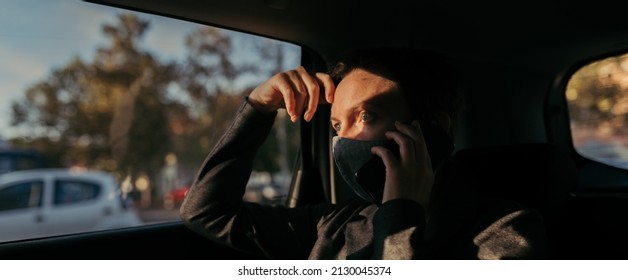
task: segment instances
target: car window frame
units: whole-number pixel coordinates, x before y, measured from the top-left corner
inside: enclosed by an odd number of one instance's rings
[[[609,165],[586,157],[580,154],[574,146],[566,92],[568,84],[572,76],[583,67],[590,64],[603,59],[628,53],[628,49],[588,56],[573,64],[559,73],[556,77],[553,84],[549,87],[544,108],[544,112],[545,128],[548,140],[552,144],[556,145],[559,149],[568,154],[574,161],[579,171],[577,185],[573,186],[570,191],[573,196],[590,196],[605,195],[628,194],[628,186],[626,186],[625,179],[628,175],[628,170]]]

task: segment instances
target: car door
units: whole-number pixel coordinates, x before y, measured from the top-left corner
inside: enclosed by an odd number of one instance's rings
[[[56,235],[94,230],[99,223],[109,214],[114,211],[104,203],[104,194],[102,186],[99,181],[79,178],[56,178],[51,181],[52,193],[50,207],[47,217],[47,223],[50,227],[50,235]]]
[[[41,180],[29,180],[8,184],[0,189],[0,242],[21,239],[33,238],[47,235],[46,221],[43,212],[44,182]]]

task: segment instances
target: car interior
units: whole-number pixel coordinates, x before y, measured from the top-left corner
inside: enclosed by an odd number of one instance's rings
[[[608,0],[585,3],[573,1],[528,1],[519,3],[478,1],[368,1],[348,0],[340,1],[244,0],[220,1],[180,0],[87,0],[91,3],[151,14],[258,35],[291,43],[301,47],[301,64],[310,71],[326,71],[328,65],[348,51],[371,46],[402,46],[436,51],[450,57],[458,73],[465,103],[456,123],[456,150],[441,171],[445,185],[476,189],[484,195],[512,200],[539,210],[547,223],[551,260],[573,260],[628,259],[628,169],[583,155],[575,146],[566,91],[573,74],[584,66],[601,59],[628,53],[628,23],[623,12]],[[210,241],[189,230],[179,220],[136,227],[0,243],[0,259],[262,259]],[[330,105],[321,105],[311,122],[299,121],[300,137],[299,150],[285,203],[289,208],[326,201],[337,204],[353,194],[335,174],[330,148],[332,133],[329,123]]]

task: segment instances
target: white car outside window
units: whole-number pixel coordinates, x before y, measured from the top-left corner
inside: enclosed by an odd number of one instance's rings
[[[96,171],[74,171],[67,169],[40,169],[12,172],[0,175],[0,242],[22,239],[59,235],[142,225],[143,224],[134,208],[130,207],[120,198],[120,189],[114,177],[107,173]]]

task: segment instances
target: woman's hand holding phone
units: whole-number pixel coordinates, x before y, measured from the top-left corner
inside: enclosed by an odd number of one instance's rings
[[[399,147],[399,158],[395,157],[392,151],[380,146],[372,148],[372,152],[381,158],[386,168],[386,177],[382,199],[382,203],[396,199],[409,199],[420,203],[426,210],[429,206],[429,201],[434,181],[434,174],[430,157],[419,122],[415,120],[409,125],[398,122],[395,123],[396,130],[387,132],[386,137],[394,141]]]

